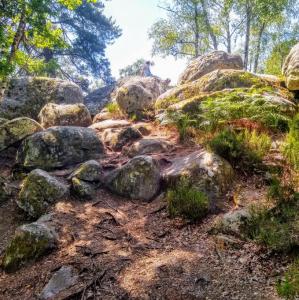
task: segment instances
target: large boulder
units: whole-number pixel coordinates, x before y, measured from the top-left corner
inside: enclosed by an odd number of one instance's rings
[[[102,156],[104,153],[104,148],[103,144],[97,136],[94,130],[88,128],[78,127],[53,127],[41,132],[39,132],[25,139],[18,150],[17,155],[17,164],[21,167],[28,169],[40,168],[46,170],[64,167]]]
[[[163,94],[167,89],[163,81],[155,77],[133,77],[128,80],[121,86],[117,90],[115,98],[118,104],[120,109],[125,115],[139,119],[145,116],[154,109],[154,104],[159,95]]]
[[[72,126],[87,127],[91,125],[92,123],[91,115],[85,105],[80,103],[76,104],[60,104],[48,103],[43,107],[38,116],[41,124],[44,128],[48,128],[54,126]]]
[[[284,65],[283,66],[283,74],[285,75],[287,88],[292,91],[298,91],[299,89],[299,44],[298,42],[291,50],[285,61]]]
[[[88,109],[91,115],[94,116],[101,112],[101,111],[105,106],[105,105],[111,101],[111,94],[116,86],[113,84],[106,86],[94,90],[90,93],[84,97],[84,103]]]
[[[105,177],[105,183],[108,188],[113,192],[121,196],[127,197],[131,199],[135,199],[148,201],[152,199],[157,193],[159,191],[161,178],[159,165],[154,159],[149,156],[138,156],[129,161],[129,162],[120,168],[113,171]]]
[[[73,83],[68,81],[53,78],[33,77],[25,77],[21,78],[10,79],[5,87],[4,94],[0,102],[0,117],[10,119],[24,116],[38,120],[37,118],[40,111],[47,103],[51,102],[60,104],[61,103],[69,104],[76,103],[83,103],[83,95],[80,87]]]
[[[166,186],[172,188],[178,185],[180,181],[186,178],[193,187],[206,194],[209,198],[211,207],[215,206],[215,200],[220,199],[225,193],[231,185],[233,178],[233,169],[229,163],[215,154],[205,151],[198,151],[185,156],[175,158],[170,166],[164,170],[163,175]]]
[[[18,142],[22,141],[25,138],[35,133],[43,130],[43,129],[40,124],[33,120],[25,117],[21,117],[23,118],[17,118],[0,125],[0,152],[8,147],[13,145]]]
[[[47,210],[50,205],[54,203],[60,199],[67,196],[69,191],[68,186],[46,172],[40,169],[36,169],[29,174],[24,181],[20,192],[17,200],[16,201],[19,207],[26,212],[29,216],[33,218],[37,218],[43,215]]]
[[[2,262],[2,266],[4,270],[10,272],[15,271],[21,267],[29,262],[37,259],[55,247],[57,243],[57,236],[54,229],[45,224],[41,222],[37,222],[29,224],[23,225],[17,228],[16,232],[7,248],[6,248]]]
[[[220,69],[235,69],[239,70],[243,69],[243,64],[241,56],[237,55],[229,54],[223,51],[215,51],[199,57],[192,61],[181,75],[179,79],[179,84],[182,84],[194,81],[207,74],[215,70]]]

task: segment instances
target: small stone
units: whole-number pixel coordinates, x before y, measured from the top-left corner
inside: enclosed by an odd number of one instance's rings
[[[91,199],[94,197],[95,193],[95,187],[92,183],[81,180],[76,177],[73,177],[72,180],[72,191],[74,195],[78,198],[87,199]]]
[[[90,182],[99,182],[102,176],[102,171],[103,171],[101,166],[98,162],[94,160],[90,160],[80,165],[80,167],[73,172],[70,177],[77,177],[78,179]]]

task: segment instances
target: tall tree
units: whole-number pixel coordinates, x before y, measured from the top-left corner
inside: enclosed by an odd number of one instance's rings
[[[134,76],[141,75],[141,72],[144,65],[146,61],[146,60],[142,58],[140,59],[139,59],[132,64],[124,68],[119,71],[120,77]]]

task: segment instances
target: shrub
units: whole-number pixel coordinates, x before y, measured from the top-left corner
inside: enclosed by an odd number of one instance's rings
[[[111,115],[112,113],[113,117],[117,118],[122,116],[122,114],[118,104],[115,102],[111,102],[106,105],[107,112],[108,111]]]
[[[277,283],[277,291],[280,296],[285,298],[288,299],[297,299],[298,296],[299,298],[299,259],[298,259],[290,266],[285,274],[283,279]]]
[[[193,221],[198,220],[202,218],[208,213],[209,207],[209,201],[206,195],[202,192],[194,188],[187,178],[182,178],[176,187],[168,190],[166,196],[168,204],[168,210],[171,217],[182,216]]]

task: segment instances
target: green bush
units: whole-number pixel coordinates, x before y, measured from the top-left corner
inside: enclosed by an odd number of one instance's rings
[[[285,274],[283,279],[277,283],[277,291],[279,295],[279,296],[283,297],[287,299],[293,299],[291,300],[297,299],[298,296],[299,298],[299,259],[297,259],[289,268]]]
[[[289,124],[290,130],[286,137],[285,143],[282,150],[284,155],[288,161],[293,167],[295,171],[299,171],[299,114],[297,114],[294,118]]]
[[[269,150],[271,145],[271,140],[266,134],[262,134],[258,135],[255,131],[251,132],[249,130],[239,133],[226,129],[219,134],[211,140],[208,144],[211,150],[227,160],[234,166],[240,166],[245,169],[249,170],[253,169],[261,164],[264,156]]]
[[[173,188],[168,190],[166,196],[168,204],[168,210],[171,217],[182,216],[193,221],[198,220],[202,218],[208,213],[209,207],[209,201],[206,195],[202,192],[196,189],[190,184],[188,179],[184,178]]]

